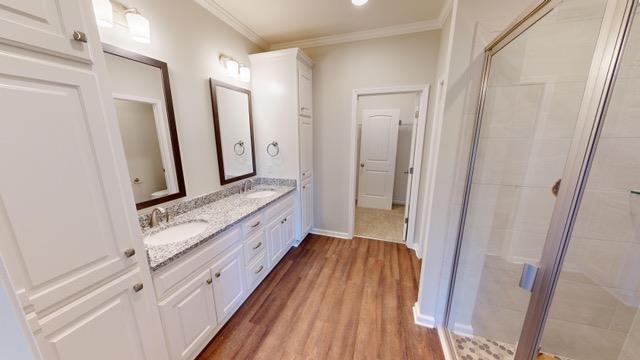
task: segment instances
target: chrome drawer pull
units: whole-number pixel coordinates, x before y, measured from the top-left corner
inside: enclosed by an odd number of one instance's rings
[[[262,264],[259,269],[256,271],[255,270],[255,274],[257,274],[261,272],[263,270],[264,266]]]
[[[253,247],[253,250],[255,250],[259,248],[260,246],[261,248],[262,242],[257,243],[259,244],[255,244],[257,245]]]
[[[143,283],[138,283],[133,286],[133,290],[136,292],[138,292],[142,290],[144,286],[143,287]]]
[[[206,281],[207,284],[212,284],[212,281],[214,281],[210,278],[209,277]]]
[[[260,225],[261,223],[261,221],[258,221],[254,224],[249,226],[252,228],[254,228]]]
[[[124,251],[124,255],[128,258],[129,258],[135,255],[136,254],[135,249],[131,248],[128,249]]]

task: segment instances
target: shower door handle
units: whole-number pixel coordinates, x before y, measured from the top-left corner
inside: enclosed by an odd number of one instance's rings
[[[536,277],[538,271],[538,267],[528,263],[524,263],[521,276],[519,283],[519,287],[530,292],[532,292]]]

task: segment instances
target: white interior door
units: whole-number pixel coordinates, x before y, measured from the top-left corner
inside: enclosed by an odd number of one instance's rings
[[[403,240],[407,241],[408,230],[410,215],[410,208],[416,205],[411,203],[412,193],[412,184],[414,177],[414,169],[415,155],[416,141],[419,117],[420,95],[416,95],[416,103],[415,114],[412,129],[411,137],[410,154],[409,169],[407,169],[408,174],[407,179],[407,189],[406,193],[404,217],[405,220],[403,230]]]
[[[358,206],[367,208],[390,209],[392,205],[394,178],[400,109],[386,109],[384,110],[363,110],[360,153],[360,171],[358,189]]]

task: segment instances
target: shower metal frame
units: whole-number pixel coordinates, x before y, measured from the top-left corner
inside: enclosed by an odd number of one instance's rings
[[[531,295],[514,358],[516,360],[530,360],[536,357],[546,321],[576,218],[587,182],[590,169],[594,158],[605,117],[629,35],[630,28],[640,0],[608,0],[598,36],[569,154],[563,171],[562,184],[555,203],[540,262],[539,268]],[[459,224],[444,320],[444,324],[447,329],[451,329],[450,316],[460,255],[472,184],[492,57],[511,42],[526,31],[560,4],[563,0],[542,0],[524,12],[494,40],[485,49],[485,60],[467,171],[463,202]],[[453,343],[449,331],[445,331],[447,344],[452,349]]]

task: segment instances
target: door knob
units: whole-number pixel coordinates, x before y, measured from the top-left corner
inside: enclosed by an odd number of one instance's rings
[[[217,278],[220,278],[221,274],[220,272],[217,272],[213,275]]]
[[[124,251],[124,255],[129,258],[135,255],[135,249],[131,248],[128,249]]]
[[[134,292],[138,292],[142,290],[143,288],[143,283],[138,283],[133,286],[133,288]]]
[[[73,40],[80,42],[87,43],[87,37],[85,33],[77,30],[73,32]]]
[[[561,183],[561,179],[558,179],[554,184],[551,189],[552,194],[557,197],[560,189]]]

